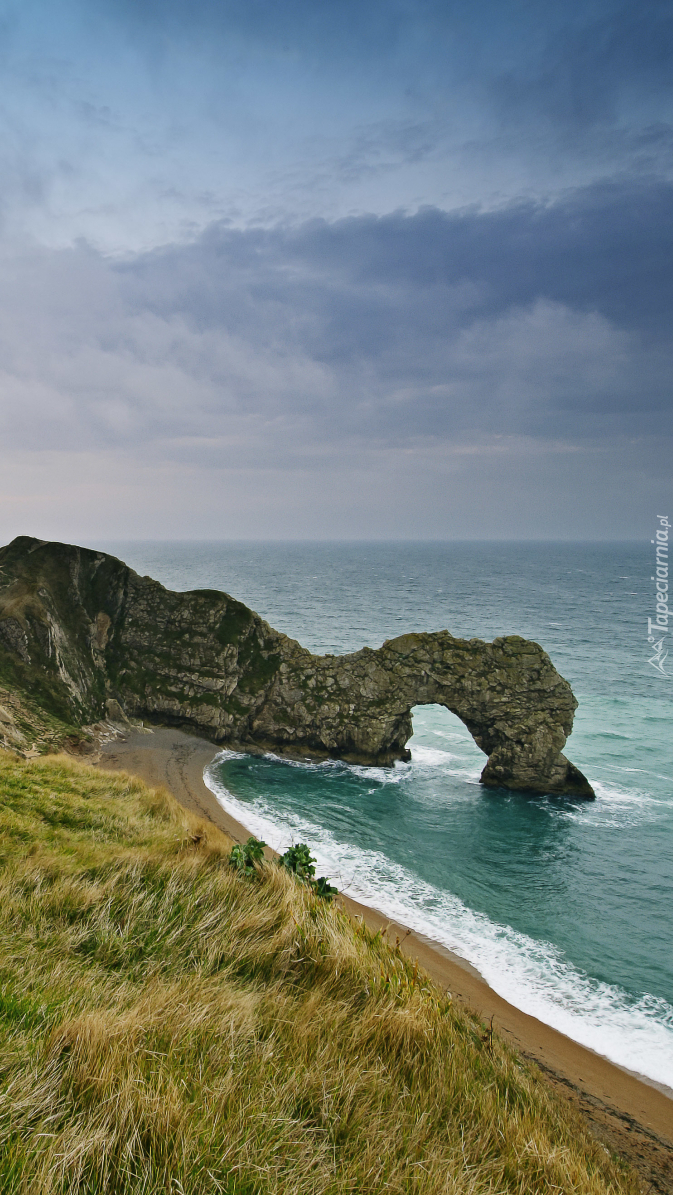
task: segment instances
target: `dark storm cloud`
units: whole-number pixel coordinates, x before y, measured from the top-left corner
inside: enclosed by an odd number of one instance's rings
[[[446,332],[447,314],[454,330],[479,316],[492,318],[514,306],[526,306],[540,298],[565,304],[577,310],[598,312],[620,327],[654,338],[669,336],[673,311],[673,186],[659,181],[649,185],[607,184],[587,188],[549,206],[526,202],[488,213],[469,211],[450,214],[431,207],[411,216],[398,212],[385,217],[363,216],[334,222],[310,221],[296,228],[234,230],[214,224],[192,246],[173,246],[143,255],[120,267],[138,301],[166,314],[178,308],[203,326],[219,324],[234,278],[251,302],[227,313],[229,325],[245,322],[259,301],[284,303],[314,316],[317,301],[324,320],[333,319],[352,350],[373,354],[386,338],[386,324],[377,327],[377,313],[388,315],[397,306],[416,324],[422,304],[422,325],[435,333]],[[343,355],[346,344],[339,350],[330,338],[330,354]],[[458,305],[450,297],[463,287]],[[395,341],[398,332],[388,329],[387,338]],[[367,327],[362,326],[363,311],[368,312]]]
[[[636,188],[615,184],[585,190],[547,208],[524,203],[493,213],[446,214],[437,210],[245,231],[215,225],[195,241],[112,263],[85,246],[62,252],[37,251],[15,266],[5,261],[4,375],[6,443],[152,446],[160,454],[182,453],[204,461],[226,441],[234,453],[259,460],[268,451],[287,467],[318,446],[440,444],[456,436],[515,435],[576,442],[596,436],[642,435],[661,430],[661,414],[671,403],[673,300],[673,189],[663,183]]]
[[[331,223],[312,221],[297,228],[238,231],[215,225],[193,244],[155,251],[117,268],[125,301],[137,312],[151,311],[166,322],[179,317],[200,334],[222,330],[249,345],[316,365],[331,382],[323,394],[286,394],[287,406],[319,419],[335,434],[438,435],[465,428],[551,435],[639,430],[670,402],[671,330],[673,326],[673,188],[662,183],[639,187],[614,184],[587,189],[551,206],[519,204],[498,212],[447,214],[431,208],[412,216],[358,217]],[[250,398],[264,406],[263,395]]]
[[[240,231],[218,222],[192,242],[112,260],[83,243],[69,250],[34,249],[0,257],[0,474],[9,508],[43,512],[57,493],[76,539],[95,505],[88,527],[134,528],[134,534],[194,534],[193,511],[200,511],[199,534],[356,535],[542,535],[639,534],[649,518],[652,486],[662,494],[670,477],[670,446],[673,304],[672,188],[660,182],[638,188],[618,183],[576,191],[554,205],[516,204],[495,212],[422,212]]]
[[[374,287],[382,284],[432,295],[433,287],[450,288],[467,284],[478,289],[479,297],[464,310],[463,321],[471,321],[476,313],[491,317],[514,305],[526,305],[541,297],[586,311],[595,310],[621,326],[652,334],[669,332],[673,305],[673,188],[665,183],[646,185],[603,184],[582,190],[551,206],[523,202],[495,212],[446,213],[431,208],[412,216],[362,217],[335,223],[315,222],[292,234],[273,233],[259,239],[271,246],[270,260],[285,258],[306,263],[332,277],[348,278],[355,285]]]
[[[468,436],[513,435],[575,443],[598,437],[659,433],[663,411],[670,411],[673,358],[673,187],[660,183],[638,187],[616,184],[582,190],[551,206],[518,204],[497,212],[448,214],[435,209],[269,229],[236,230],[217,223],[191,244],[173,245],[115,263],[83,245],[67,252],[37,250],[16,265],[4,262],[3,367],[6,442],[62,444],[152,446],[155,452],[205,461],[226,442],[235,454],[258,460],[266,453],[288,468],[304,453],[332,447],[438,445]]]

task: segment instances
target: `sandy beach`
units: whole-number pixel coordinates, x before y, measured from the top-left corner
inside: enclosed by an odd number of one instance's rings
[[[343,894],[339,899],[352,915],[362,917],[369,927],[385,929],[392,943],[399,936],[405,953],[416,959],[436,983],[476,1011],[485,1022],[493,1018],[494,1029],[539,1066],[556,1090],[575,1104],[605,1147],[624,1156],[638,1170],[646,1190],[673,1195],[673,1098],[647,1080],[631,1074],[514,1007],[498,996],[469,964],[438,945]],[[183,806],[212,821],[237,841],[245,841],[250,831],[225,811],[203,781],[203,770],[217,751],[212,744],[174,729],[157,727],[150,733],[134,730],[101,746],[98,766],[111,770],[123,769],[141,777],[148,785],[166,787]]]

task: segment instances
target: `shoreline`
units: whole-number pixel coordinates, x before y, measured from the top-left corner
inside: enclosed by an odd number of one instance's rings
[[[430,977],[457,1000],[471,1007],[487,1023],[492,1017],[495,1030],[527,1059],[537,1064],[555,1090],[570,1100],[588,1122],[595,1136],[611,1150],[624,1156],[653,1190],[673,1195],[673,1099],[663,1087],[608,1060],[512,1005],[497,994],[469,962],[416,931],[390,920],[384,914],[341,893],[342,904],[352,916],[361,917],[369,928],[399,937],[404,953],[417,960]],[[122,737],[101,744],[96,765],[105,770],[124,770],[137,775],[152,787],[166,787],[184,807],[214,823],[236,841],[245,841],[251,832],[222,806],[203,780],[203,770],[219,750],[214,744],[176,729],[155,726],[151,732],[128,728]]]

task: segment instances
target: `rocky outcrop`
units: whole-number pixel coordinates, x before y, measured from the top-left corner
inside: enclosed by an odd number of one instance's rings
[[[481,779],[486,786],[590,798],[594,794],[586,778],[561,754],[577,704],[571,690],[540,646],[513,635],[489,642],[456,639],[446,631],[407,635],[345,656],[315,656],[227,594],[205,590],[175,594],[105,553],[21,537],[0,551],[0,676],[25,689],[57,715],[80,725],[121,709],[126,716],[182,726],[219,743],[375,764],[410,758],[406,745],[412,733],[411,709],[416,704],[441,703],[460,717],[488,758]]]

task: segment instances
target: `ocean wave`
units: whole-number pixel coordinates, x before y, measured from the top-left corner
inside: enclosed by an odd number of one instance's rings
[[[294,759],[265,751],[263,758],[292,768],[320,774],[326,772],[349,773],[367,781],[375,781],[382,785],[397,784],[407,777],[410,765],[400,760],[390,767],[381,767],[348,763],[339,759],[312,760],[308,759]],[[234,752],[224,751],[217,758],[219,762],[229,758],[241,758],[242,756]]]
[[[447,947],[475,966],[494,990],[512,1004],[619,1065],[665,1085],[673,1086],[673,1007],[663,1000],[646,994],[635,998],[616,985],[601,982],[573,967],[553,944],[534,940],[465,906],[459,898],[426,882],[380,852],[337,841],[331,832],[303,816],[278,811],[262,796],[249,803],[239,802],[217,777],[217,766],[224,758],[241,757],[236,753],[224,752],[205,770],[204,779],[222,806],[274,848],[283,851],[291,841],[309,841],[320,870],[351,896]]]
[[[610,764],[603,762],[600,766],[606,770],[618,772],[631,775],[637,774],[650,779],[662,780],[669,784],[673,784],[673,779],[670,775],[656,772],[649,769]],[[665,798],[653,798],[660,800]],[[669,794],[669,801],[671,798],[671,794]]]
[[[594,786],[597,802],[609,802],[612,807],[616,806],[663,807],[670,805],[670,799],[655,796],[648,792],[641,789],[634,789],[628,790],[611,783],[607,783],[598,779],[594,779]]]
[[[474,741],[468,733],[462,733],[458,730],[439,730],[434,728],[425,729],[425,734],[438,738],[460,743],[464,746],[470,745],[471,749],[475,747]]]
[[[396,761],[392,766],[360,765],[337,759],[314,760],[308,759],[295,759],[267,751],[262,758],[291,768],[321,774],[327,772],[347,773],[369,782],[373,781],[383,786],[407,781],[414,770],[441,767],[446,774],[473,782],[479,778],[485,757],[476,764],[462,755],[439,748],[412,745],[412,761]],[[217,756],[220,761],[244,757],[243,753],[227,750]]]
[[[397,761],[393,766],[383,767],[355,764],[337,759],[315,760],[283,757],[271,752],[265,752],[263,758],[286,767],[316,774],[334,773],[351,776],[382,787],[413,783],[415,777],[422,779],[433,773],[438,780],[449,779],[466,786],[464,790],[454,787],[450,797],[452,801],[463,799],[475,785],[479,785],[485,757],[480,751],[478,759],[433,746],[411,740],[412,757],[410,762]],[[551,796],[527,796],[546,807],[550,817],[562,820],[580,821],[587,826],[604,826],[628,828],[669,815],[673,802],[672,794],[655,795],[641,788],[627,789],[612,781],[598,779],[592,776],[596,800],[592,803],[567,801]],[[236,758],[246,758],[245,753],[228,750],[222,751],[217,758],[221,762]],[[606,770],[633,773],[643,771],[604,764]],[[643,773],[643,777],[651,778],[655,773]]]
[[[418,745],[412,745],[412,757],[411,762],[412,766],[423,767],[451,766],[458,762],[471,765],[471,761],[466,761],[464,755],[449,751],[441,748]],[[473,764],[469,770],[474,771]],[[480,774],[480,770],[476,774]]]
[[[641,788],[628,790],[613,783],[602,781],[592,776],[592,781],[596,797],[595,801],[578,807],[569,804],[560,814],[572,820],[581,820],[586,827],[608,827],[626,829],[665,818],[670,818],[673,802],[670,796],[655,796]]]

